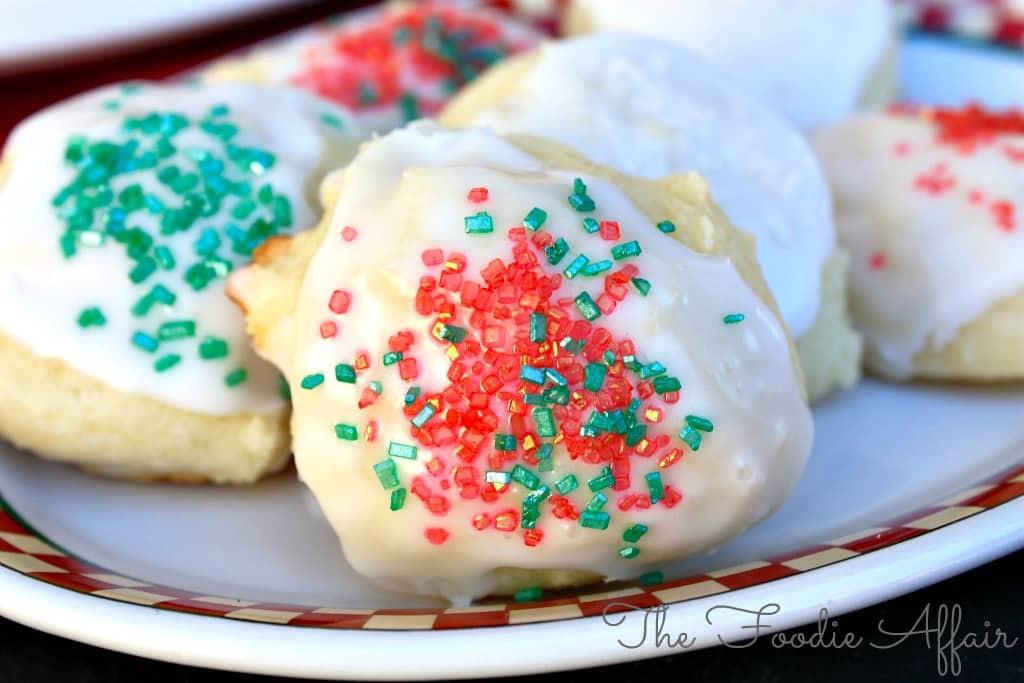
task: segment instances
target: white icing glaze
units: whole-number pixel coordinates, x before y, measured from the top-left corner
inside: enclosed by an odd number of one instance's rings
[[[134,265],[122,246],[108,236],[100,247],[79,246],[73,258],[64,258],[59,241],[66,227],[52,201],[75,177],[75,169],[63,160],[70,138],[80,134],[92,141],[129,139],[120,130],[126,116],[144,116],[154,111],[182,113],[196,122],[217,104],[231,108],[227,118],[241,128],[232,143],[268,150],[277,160],[264,175],[244,175],[229,165],[223,176],[233,181],[248,180],[256,189],[266,182],[291,201],[294,230],[313,226],[318,216],[315,196],[316,170],[342,135],[319,119],[323,113],[344,119],[342,110],[298,90],[237,84],[209,86],[138,84],[138,93],[112,85],[74,98],[31,116],[13,132],[5,150],[7,173],[0,187],[0,328],[41,356],[56,358],[120,391],[148,396],[193,412],[218,415],[242,412],[267,413],[282,408],[276,371],[251,351],[240,312],[224,295],[224,279],[216,279],[197,293],[182,279],[186,269],[199,260],[193,247],[203,228],[215,227],[224,243],[217,253],[239,264],[248,258],[233,253],[223,230],[231,222],[247,229],[250,222],[230,216],[236,200],[225,199],[219,212],[197,222],[195,228],[160,237],[160,215],[143,210],[130,213],[126,227],[141,227],[170,249],[176,262],[172,270],[159,269],[138,285],[127,278]],[[155,353],[145,353],[131,344],[132,335],[139,330],[155,336],[162,322],[195,320],[196,338],[161,342]],[[182,200],[148,170],[116,175],[109,184],[115,195],[135,183],[170,207],[180,207]],[[179,151],[169,161],[185,172],[196,168],[183,152],[191,148],[220,151],[215,139],[193,126],[178,133],[172,140]],[[178,296],[173,306],[155,305],[140,318],[129,311],[158,282]],[[210,335],[225,340],[229,346],[228,358],[201,361],[196,344]],[[98,306],[107,319],[106,326],[81,329],[76,322],[81,311]],[[155,360],[172,352],[182,357],[177,366],[160,374],[154,371]],[[224,384],[228,373],[241,367],[246,369],[249,379],[233,389]],[[98,209],[94,226],[107,211]]]
[[[799,337],[813,325],[820,303],[821,269],[835,247],[829,190],[814,154],[802,136],[783,119],[743,91],[715,69],[676,46],[642,36],[606,33],[544,45],[537,61],[512,93],[474,118],[475,124],[493,127],[498,133],[527,133],[551,138],[574,146],[590,158],[633,175],[656,178],[669,174],[696,170],[709,180],[713,195],[735,224],[757,235],[758,257],[768,282],[793,333]]]
[[[363,150],[347,170],[329,178],[341,189],[328,234],[308,266],[294,318],[294,346],[287,374],[292,384],[294,449],[300,476],[312,489],[356,570],[394,589],[443,596],[457,602],[487,594],[495,586],[491,571],[498,567],[591,569],[613,579],[634,576],[649,568],[721,542],[764,517],[782,502],[802,470],[811,443],[812,425],[793,366],[784,327],[726,260],[697,254],[656,229],[619,189],[603,179],[584,178],[598,207],[593,218],[620,220],[622,242],[639,239],[644,253],[631,261],[654,286],[646,299],[633,292],[610,314],[596,320],[619,339],[635,339],[640,360],[662,359],[683,385],[682,400],[666,407],[662,431],[675,437],[688,413],[705,415],[716,422],[700,449],[662,472],[665,483],[684,493],[684,500],[670,510],[662,505],[623,513],[615,507],[620,491],[607,490],[612,524],[605,532],[556,518],[544,507],[538,525],[545,537],[535,548],[524,545],[523,532],[478,531],[470,524],[474,514],[520,508],[525,489],[516,483],[498,505],[460,498],[455,486],[445,492],[425,468],[433,449],[420,446],[417,460],[394,458],[403,487],[421,475],[433,491],[447,496],[452,508],[443,516],[434,515],[410,490],[404,508],[395,513],[371,466],[387,458],[388,441],[412,444],[408,417],[400,411],[408,383],[401,381],[395,366],[381,365],[388,337],[400,329],[413,329],[420,375],[413,383],[427,393],[444,389],[449,365],[444,346],[429,336],[434,316],[422,317],[413,308],[420,275],[439,273],[422,265],[421,252],[438,246],[467,255],[466,275],[475,277],[492,258],[511,259],[511,245],[505,229],[519,224],[532,206],[549,212],[543,229],[566,240],[573,250],[552,272],[559,272],[581,251],[596,260],[611,244],[583,231],[580,214],[567,205],[575,173],[551,169],[485,130],[448,132],[424,121],[392,133]],[[554,471],[541,477],[549,487],[568,473],[575,473],[582,487],[568,496],[579,509],[591,498],[586,481],[600,474],[601,466],[570,460],[563,446],[554,446]],[[325,341],[319,333],[331,292],[339,287],[351,292],[351,308],[337,319],[341,334]],[[368,351],[373,366],[353,385],[334,381],[332,368],[340,361],[350,363],[359,351]],[[379,421],[380,435],[375,442],[338,440],[333,425],[343,421],[362,429],[370,419]],[[634,522],[649,525],[636,560],[619,559],[623,530]],[[604,277],[567,279],[552,299],[601,289]],[[483,209],[491,213],[496,231],[488,235],[465,234],[463,220]],[[656,462],[633,455],[632,493],[645,493],[644,474],[656,469]],[[383,393],[376,403],[360,411],[356,401],[371,380],[383,381]],[[440,527],[451,533],[444,545],[431,545],[424,536],[425,527]],[[327,382],[312,391],[299,388],[301,378],[322,371]],[[478,205],[466,199],[469,188],[488,187],[489,201]],[[723,325],[723,314],[744,311],[747,320],[738,325]],[[358,238],[348,243],[339,235],[344,225],[358,228]],[[492,399],[491,406],[507,431],[507,411]],[[441,478],[452,480],[451,465],[466,464],[446,453],[447,468]],[[490,468],[483,453],[473,463],[481,475]]]
[[[870,76],[893,41],[894,24],[887,0],[630,0],[573,0],[589,19],[596,31],[614,30],[636,32],[662,37],[683,45],[732,73],[803,129],[836,122],[855,109]]]
[[[390,23],[408,15],[421,22],[420,16],[431,12],[494,29],[501,41],[521,51],[539,43],[542,37],[529,26],[488,8],[468,6],[453,6],[449,3],[413,3],[399,2],[347,14],[338,22],[301,30],[265,50],[262,54],[266,64],[265,83],[295,85],[313,90],[349,106],[364,128],[378,132],[386,132],[402,125],[408,119],[399,100],[389,99],[382,104],[348,101],[360,81],[371,87],[381,87],[374,80],[374,66],[384,60],[385,51],[397,49]],[[452,94],[439,74],[403,58],[389,64],[398,70],[387,74],[395,80],[387,84],[388,92],[415,95],[420,115],[433,115]],[[333,76],[325,88],[318,87],[316,79],[308,76],[311,65]],[[349,48],[340,55],[335,45],[342,41],[349,41]]]
[[[915,354],[927,348],[940,349],[953,339],[960,327],[973,320],[1002,298],[1024,290],[1024,224],[1024,136],[999,135],[991,144],[980,144],[972,152],[938,142],[934,125],[912,116],[880,113],[862,115],[817,133],[814,142],[836,194],[839,239],[851,252],[851,309],[857,326],[865,334],[868,362],[887,374],[901,378],[910,375]],[[1006,201],[1017,218],[1015,230],[1000,225],[997,204]]]

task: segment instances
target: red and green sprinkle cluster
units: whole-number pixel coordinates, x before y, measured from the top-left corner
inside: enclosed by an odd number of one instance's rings
[[[406,121],[439,113],[447,98],[492,65],[508,55],[531,47],[530,43],[510,36],[502,21],[478,10],[464,9],[446,3],[424,2],[382,11],[380,16],[369,21],[354,20],[351,27],[343,22],[337,29],[329,28],[319,43],[304,52],[302,70],[292,78],[292,82],[358,111],[398,107]]]
[[[197,121],[174,111],[153,111],[139,116],[125,116],[116,139],[90,139],[79,134],[69,139],[63,161],[74,170],[74,179],[53,198],[53,206],[65,227],[58,244],[66,259],[75,259],[83,250],[106,248],[122,249],[129,259],[122,286],[131,287],[139,294],[130,311],[125,311],[138,325],[129,340],[138,351],[153,356],[153,369],[158,373],[169,372],[187,356],[210,362],[222,361],[231,355],[227,341],[205,334],[193,318],[165,319],[175,306],[182,287],[197,292],[218,285],[237,263],[248,260],[253,250],[269,237],[292,227],[292,208],[289,198],[261,179],[275,165],[272,152],[239,143],[239,128],[226,105],[216,105]],[[81,329],[103,327],[108,320],[102,305],[92,305],[83,309],[76,320]],[[223,381],[231,388],[246,381],[245,368],[227,368]],[[180,141],[184,130],[201,133],[201,144],[186,144]],[[120,111],[122,102],[116,98],[102,104],[104,111]],[[181,233],[192,234],[191,248],[181,250]],[[123,86],[122,95],[132,96],[142,86]]]
[[[421,252],[424,269],[412,304],[423,326],[394,331],[380,359],[363,352],[335,367],[334,381],[354,385],[360,411],[375,405],[386,383],[402,386],[408,433],[382,436],[376,421],[353,415],[333,427],[338,440],[380,443],[381,460],[372,466],[390,509],[397,512],[412,502],[425,507],[437,520],[422,531],[426,542],[442,546],[452,534],[445,521],[453,500],[474,501],[479,508],[470,521],[477,533],[518,534],[528,548],[544,542],[546,518],[622,537],[619,556],[627,561],[640,556],[647,526],[629,519],[629,511],[676,506],[685,495],[663,480],[663,472],[697,449],[715,427],[709,418],[689,414],[681,425],[663,424],[667,405],[679,402],[683,384],[660,359],[642,358],[633,339],[617,337],[601,324],[627,297],[646,296],[651,287],[631,260],[643,251],[637,241],[621,242],[619,223],[591,218],[597,206],[583,181],[577,178],[566,200],[580,215],[579,231],[592,234],[590,256],[572,253],[566,241],[543,230],[549,214],[541,207],[525,208],[522,223],[507,230],[509,257],[476,264],[465,254],[434,247]],[[469,189],[466,199],[471,208],[462,227],[469,234],[493,240],[496,224],[485,206],[492,192],[480,187]],[[421,386],[416,348],[440,346],[449,362],[444,386]],[[325,298],[325,316],[347,313],[352,296],[340,289]],[[422,472],[405,482],[399,473],[399,460],[425,460]],[[579,278],[593,285],[576,297],[560,296],[565,280]],[[301,379],[301,388],[315,392],[328,379],[322,372]],[[338,332],[334,322],[319,332],[325,338]],[[566,455],[555,472],[555,448]],[[723,322],[738,323],[744,316],[735,313]],[[676,228],[667,220],[661,229],[666,233]]]

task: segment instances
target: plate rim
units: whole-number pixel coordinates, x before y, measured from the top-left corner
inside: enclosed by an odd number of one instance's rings
[[[0,568],[0,615],[28,626],[100,647],[169,662],[242,672],[329,679],[342,677],[354,680],[420,680],[521,675],[611,664],[672,654],[649,643],[633,650],[615,646],[616,637],[600,615],[508,626],[494,639],[494,627],[422,631],[416,630],[303,628],[169,611],[77,593],[4,568]],[[1024,466],[1016,466],[1004,480],[1018,479],[1016,496],[932,530],[847,559],[771,581],[728,592],[729,602],[755,606],[775,601],[790,605],[763,635],[815,622],[822,606],[834,617],[910,592],[1024,547]],[[736,641],[746,636],[738,622],[714,632],[696,617],[721,600],[721,593],[670,604],[667,626],[704,638],[693,649],[717,645],[716,636]],[[532,647],[529,658],[522,657],[523,648],[546,642],[548,647]],[[395,652],[411,653],[416,656],[394,656]]]

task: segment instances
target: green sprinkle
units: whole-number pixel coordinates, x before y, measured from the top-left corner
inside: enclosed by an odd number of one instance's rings
[[[697,430],[705,432],[712,432],[714,427],[712,421],[703,417],[692,415],[687,415],[685,419],[687,425]]]
[[[436,414],[437,410],[432,404],[426,403],[423,407],[411,420],[411,424],[417,428],[421,428]]]
[[[182,321],[171,321],[161,324],[158,329],[157,336],[159,340],[163,341],[174,340],[193,337],[195,334],[195,323],[189,319]]]
[[[561,262],[568,253],[570,248],[566,241],[562,238],[558,238],[555,242],[547,246],[544,250],[547,256],[548,262],[552,265],[556,265]]]
[[[541,599],[543,595],[543,589],[540,587],[528,587],[515,592],[513,596],[513,600],[518,603],[533,602]]]
[[[614,476],[610,473],[605,473],[588,481],[588,486],[592,492],[596,492],[614,485],[615,481]]]
[[[149,257],[142,257],[136,264],[129,274],[129,278],[133,284],[137,284],[141,283],[153,273],[157,268],[157,264],[155,260]]]
[[[564,271],[565,276],[570,279],[575,278],[587,264],[589,260],[585,255],[581,254],[574,259]]]
[[[627,546],[620,549],[618,553],[622,558],[627,560],[632,559],[636,557],[640,554],[640,550],[633,546]]]
[[[578,480],[574,474],[568,474],[556,483],[555,487],[560,494],[565,495],[577,489],[579,485]]]
[[[156,372],[161,373],[170,369],[177,365],[181,360],[181,356],[177,354],[168,354],[158,359],[154,364],[154,368]]]
[[[584,509],[589,512],[599,512],[604,508],[608,501],[608,499],[606,495],[602,493],[596,493],[585,506]]]
[[[387,452],[389,456],[398,457],[413,460],[417,459],[418,450],[416,446],[404,444],[391,441],[389,444]]]
[[[369,388],[378,396],[382,395],[383,391],[383,387],[382,382],[374,380],[368,383]]]
[[[546,379],[559,386],[564,387],[568,387],[568,380],[558,371],[552,368],[546,368],[544,371]]]
[[[101,327],[105,325],[107,321],[104,315],[100,309],[96,307],[92,307],[83,310],[78,317],[77,323],[81,328],[96,327]]]
[[[541,343],[547,340],[547,317],[542,313],[534,312],[530,314],[529,329],[530,341],[536,343]]]
[[[338,439],[349,441],[356,441],[358,438],[358,429],[353,425],[342,423],[335,424],[335,432]]]
[[[599,222],[592,218],[588,217],[583,220],[582,224],[585,231],[590,234],[593,234],[598,232],[600,228]]]
[[[554,418],[553,413],[549,408],[543,407],[539,407],[532,410],[532,415],[537,427],[538,435],[542,437],[553,437],[557,435],[557,430]]]
[[[580,516],[580,523],[583,527],[601,530],[607,530],[610,520],[609,513],[603,512],[583,511]]]
[[[238,368],[226,375],[225,382],[228,387],[234,387],[246,381],[247,377],[247,371],[243,368]]]
[[[553,471],[553,461],[551,457],[553,449],[553,445],[549,443],[544,443],[538,448],[536,456],[539,462],[538,470],[542,472],[549,472]]]
[[[381,485],[385,490],[389,490],[398,486],[400,482],[398,477],[396,464],[393,460],[387,459],[373,465],[374,471]]]
[[[665,497],[664,488],[660,472],[655,471],[645,475],[645,478],[652,504],[655,504]]]
[[[590,212],[595,210],[596,206],[592,198],[585,195],[573,194],[568,197],[569,205],[578,212]]]
[[[386,367],[394,364],[402,360],[403,356],[403,352],[386,352],[383,356],[383,363]]]
[[[600,261],[586,264],[581,270],[581,274],[585,276],[592,277],[611,269],[613,266],[613,262],[606,259]]]
[[[550,489],[546,486],[542,485],[532,492],[524,497],[524,507],[535,508],[541,503],[545,501],[550,495]]]
[[[575,298],[575,303],[577,308],[586,320],[591,321],[601,317],[601,312],[589,293],[583,292]]]
[[[392,491],[390,502],[390,511],[398,511],[404,506],[407,494],[407,490],[404,488],[399,488]]]
[[[658,376],[653,381],[653,387],[655,392],[659,394],[664,394],[681,390],[681,383],[678,378],[665,376]]]
[[[644,586],[648,586],[660,584],[664,582],[664,574],[660,571],[653,571],[644,574],[638,577],[638,582]]]
[[[292,397],[291,394],[291,389],[287,379],[284,375],[279,375],[279,394],[284,401],[290,402]]]
[[[517,447],[517,440],[515,436],[511,434],[507,434],[497,433],[494,438],[494,448],[498,451],[514,451]]]
[[[668,220],[665,220],[658,223],[657,226],[660,231],[664,233],[671,233],[676,231],[676,227],[674,223]]]
[[[642,296],[647,296],[651,288],[650,282],[642,278],[636,277],[630,279]]]
[[[202,359],[209,360],[223,358],[228,355],[228,345],[226,341],[211,336],[203,340],[199,346],[199,354]]]
[[[345,363],[340,363],[335,366],[335,376],[337,381],[352,384],[356,383],[356,372],[353,366]]]
[[[537,385],[544,385],[545,375],[543,370],[527,365],[522,365],[520,368],[520,379],[527,382]]]
[[[569,405],[570,393],[566,387],[551,387],[543,390],[543,395],[546,402],[561,405]]]
[[[465,226],[465,232],[469,234],[482,234],[491,233],[495,230],[492,218],[487,212],[479,212],[474,216],[468,216],[464,218]]]
[[[679,434],[680,439],[689,445],[693,451],[698,451],[702,442],[702,437],[699,431],[688,425],[686,425]]]
[[[535,231],[542,227],[547,218],[547,212],[535,206],[526,216],[523,220],[523,225],[532,231]]]
[[[404,122],[409,122],[415,120],[420,117],[419,110],[414,96],[410,93],[406,93],[401,98],[399,102]]]
[[[648,530],[648,526],[639,523],[631,526],[624,531],[622,536],[623,540],[629,543],[636,543]]]
[[[602,364],[590,362],[584,369],[584,388],[595,393],[600,390],[607,375],[607,368]]]
[[[467,329],[453,325],[444,324],[441,325],[437,336],[442,340],[454,343],[459,343],[463,341],[467,334]]]
[[[342,118],[335,114],[330,112],[324,112],[320,114],[319,118],[322,123],[330,127],[340,130],[345,128]]]
[[[176,295],[162,285],[158,284],[153,287],[148,296],[152,297],[157,302],[171,307],[176,301]]]
[[[406,406],[413,404],[420,395],[421,393],[421,387],[411,386],[407,391],[404,398],[404,402]]]
[[[152,336],[142,331],[136,331],[131,340],[133,345],[142,350],[148,353],[152,353],[156,351],[158,347],[158,340]]]
[[[611,254],[615,260],[620,260],[637,256],[642,253],[641,247],[636,240],[613,246],[611,249]]]
[[[514,466],[511,477],[515,481],[532,490],[537,488],[540,484],[540,478],[528,469],[518,464]]]
[[[160,268],[164,270],[172,270],[176,264],[173,254],[167,246],[159,246],[154,249],[154,256]]]
[[[316,388],[323,384],[325,379],[323,373],[314,373],[304,376],[300,383],[301,388],[307,390],[311,390]]]
[[[732,314],[726,315],[723,319],[724,324],[734,324],[742,322],[745,318],[745,315],[741,313],[734,313]]]
[[[642,365],[639,370],[640,379],[648,379],[665,373],[668,370],[659,362],[655,361],[651,363]]]
[[[587,195],[587,188],[581,178],[574,178],[573,194],[568,197],[568,201],[571,207],[580,212],[589,212],[595,210],[595,204],[592,198]]]

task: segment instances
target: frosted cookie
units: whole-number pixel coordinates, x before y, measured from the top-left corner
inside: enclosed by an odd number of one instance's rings
[[[268,237],[314,226],[319,214],[315,190],[322,175],[351,158],[356,145],[354,125],[341,109],[299,90],[245,85],[194,86],[133,83],[101,89],[67,100],[30,117],[14,130],[4,151],[0,193],[0,418],[0,435],[41,455],[114,476],[214,482],[249,482],[284,465],[288,456],[287,407],[276,371],[250,351],[242,317],[224,294],[225,276]]]
[[[868,365],[879,374],[898,379],[917,377],[969,380],[1024,379],[1024,153],[1024,114],[1018,111],[993,113],[973,106],[962,109],[901,109],[883,113],[865,114],[819,132],[813,140],[835,191],[840,239],[852,253],[851,305],[855,323],[865,335]]]
[[[569,144],[591,159],[629,174],[652,178],[693,170],[708,178],[712,193],[734,224],[756,234],[758,255],[765,277],[798,344],[811,399],[819,399],[838,387],[851,386],[859,377],[860,341],[847,322],[845,294],[846,257],[837,250],[828,185],[810,146],[798,131],[707,63],[676,46],[646,36],[608,33],[555,42],[498,66],[457,96],[441,116],[449,126],[474,125],[490,126],[498,132],[538,135]],[[670,224],[660,229],[678,236]]]
[[[803,129],[836,122],[860,106],[876,106],[889,102],[897,92],[896,48],[896,25],[887,0],[629,0],[572,0],[566,18],[566,30],[570,35],[606,31],[625,31],[660,37],[678,43],[723,68]]]
[[[415,118],[435,115],[452,94],[487,68],[507,56],[533,47],[541,40],[537,31],[495,10],[436,2],[394,3],[346,15],[311,29],[302,30],[275,44],[257,49],[247,56],[218,61],[201,76],[207,81],[247,81],[298,86],[340,103],[353,112],[368,129],[384,132]]]
[[[256,254],[256,265],[232,276],[228,290],[243,304],[257,346],[287,374],[295,403],[292,422],[297,468],[338,534],[350,564],[367,577],[399,591],[439,595],[459,603],[487,594],[637,576],[664,563],[720,543],[761,519],[781,504],[799,476],[810,448],[812,426],[789,337],[760,276],[749,236],[731,226],[696,173],[655,181],[632,179],[594,164],[548,140],[502,137],[480,130],[452,132],[423,121],[368,144],[349,167],[324,181],[330,211],[318,232],[269,243]],[[653,225],[672,220],[683,239],[675,241]]]

